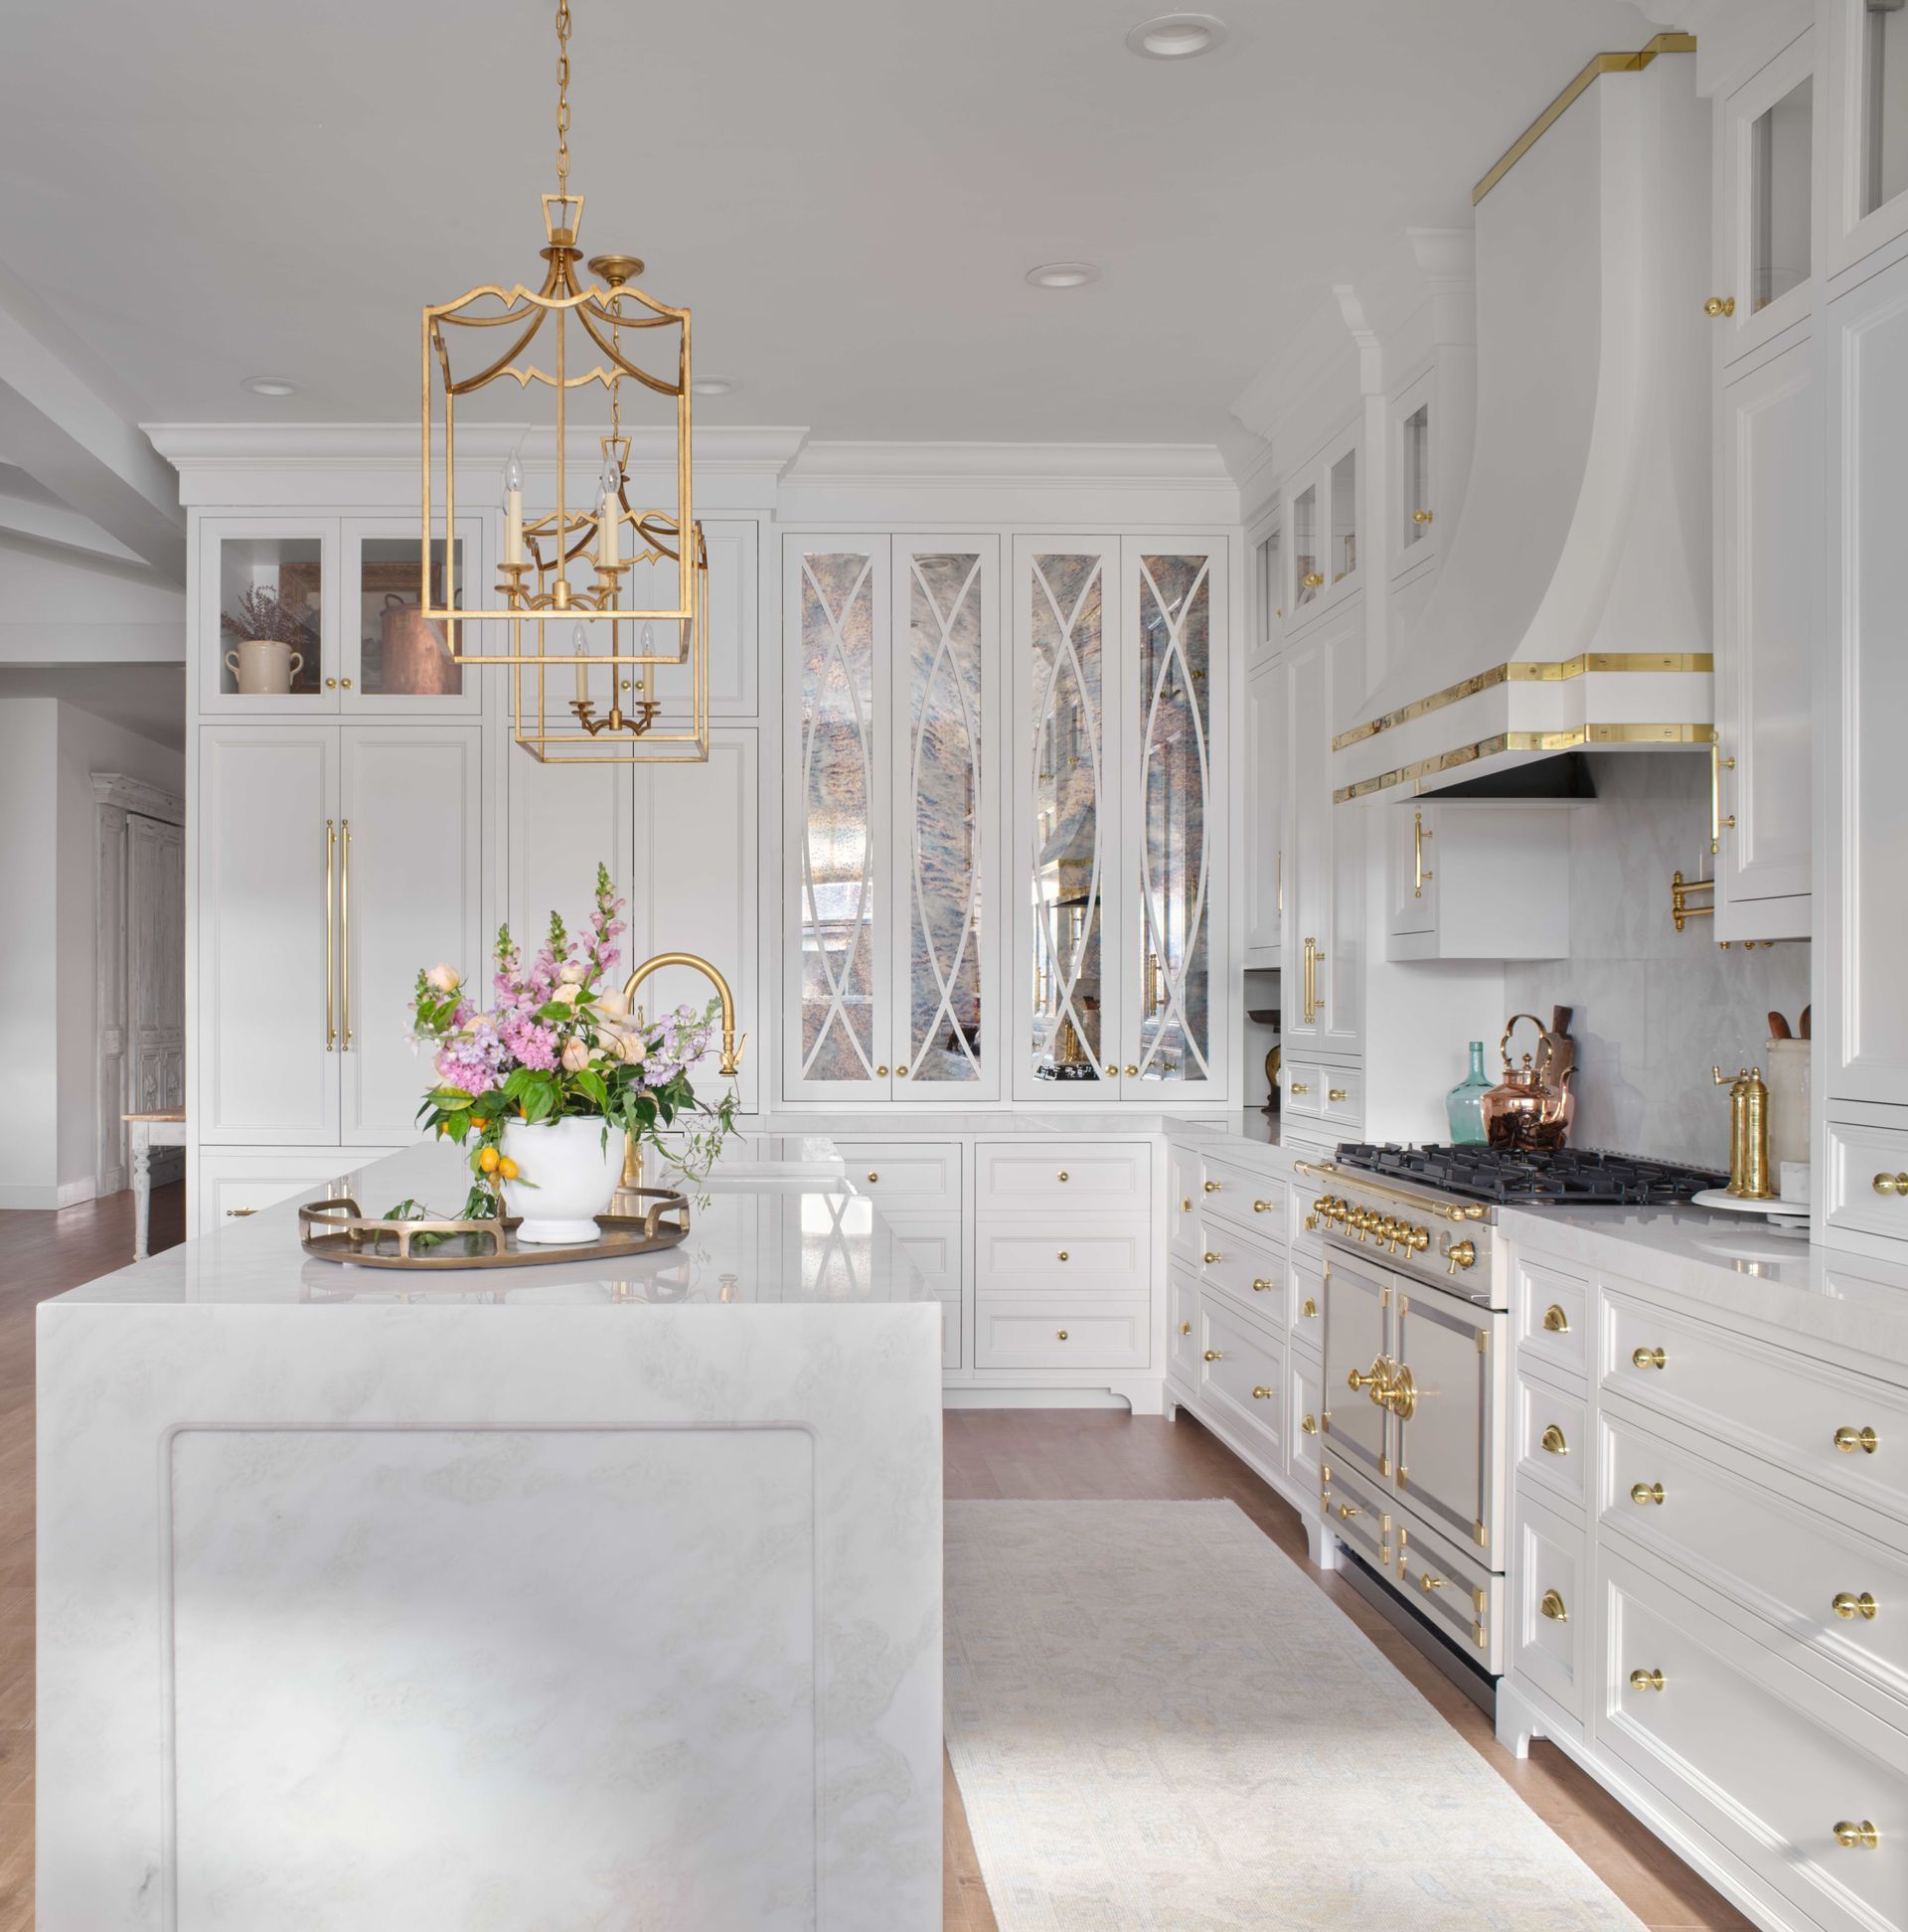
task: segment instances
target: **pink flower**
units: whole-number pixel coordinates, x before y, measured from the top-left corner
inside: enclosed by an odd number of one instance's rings
[[[504,1026],[504,1040],[510,1050],[524,1066],[540,1070],[555,1069],[557,1059],[556,1037],[551,1028],[514,1018]]]

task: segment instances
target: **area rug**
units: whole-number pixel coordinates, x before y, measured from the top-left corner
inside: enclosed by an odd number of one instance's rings
[[[966,1502],[946,1507],[946,1725],[950,1756],[1001,1932],[1215,1932],[1215,1928],[1382,1928],[1382,1932],[1584,1932],[1642,1924],[1342,1613],[1231,1502]]]

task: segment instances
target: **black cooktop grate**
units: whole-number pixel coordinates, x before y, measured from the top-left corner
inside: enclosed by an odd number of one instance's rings
[[[1346,1144],[1338,1146],[1336,1157],[1341,1165],[1471,1200],[1505,1205],[1669,1205],[1689,1200],[1698,1192],[1726,1184],[1726,1175],[1673,1163],[1596,1150],[1501,1150],[1482,1146]]]

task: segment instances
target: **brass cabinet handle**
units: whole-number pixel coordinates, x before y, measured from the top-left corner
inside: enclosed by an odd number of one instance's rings
[[[1398,1366],[1389,1376],[1379,1392],[1379,1400],[1402,1422],[1410,1422],[1415,1412],[1417,1394],[1411,1369],[1405,1366]]]
[[[1213,1194],[1221,1191],[1223,1185],[1215,1181],[1207,1180],[1202,1183],[1202,1191],[1206,1194]]]
[[[1867,1454],[1874,1454],[1879,1448],[1879,1439],[1874,1429],[1868,1426],[1857,1428],[1845,1425],[1835,1429],[1832,1440],[1834,1448],[1843,1454],[1853,1453],[1857,1450]]]
[[[1303,1431],[1309,1435],[1316,1434],[1318,1430],[1318,1425],[1315,1415],[1308,1413],[1302,1417],[1301,1427]]]
[[[1553,1423],[1546,1426],[1542,1432],[1540,1443],[1543,1450],[1556,1455],[1563,1456],[1569,1453],[1566,1439],[1560,1427]]]
[[[1307,1296],[1302,1303],[1300,1312],[1302,1317],[1307,1319],[1316,1318],[1318,1314],[1318,1307],[1315,1299]]]
[[[1057,1180],[1063,1184],[1068,1182],[1070,1178],[1068,1171],[1063,1169],[1057,1172]]]
[[[1632,1357],[1633,1365],[1639,1368],[1654,1368],[1662,1371],[1667,1366],[1667,1353],[1663,1347],[1659,1346],[1654,1348],[1638,1348],[1633,1351]]]
[[[1565,1311],[1560,1305],[1552,1303],[1546,1310],[1542,1320],[1542,1327],[1545,1331],[1558,1334],[1566,1334],[1570,1332],[1570,1325]]]
[[[1652,1505],[1662,1505],[1665,1500],[1665,1488],[1661,1482],[1647,1484],[1639,1482],[1633,1485],[1630,1492],[1631,1500],[1639,1506]]]
[[[1261,1213],[1271,1211],[1273,1204],[1268,1201],[1255,1199],[1252,1205],[1254,1212]]]
[[[1844,1849],[1878,1849],[1879,1832],[1872,1822],[1864,1820],[1859,1822],[1839,1821],[1831,1828],[1836,1844]]]
[[[1068,1332],[1064,1329],[1060,1329],[1056,1331],[1056,1338],[1063,1342],[1068,1340]]]
[[[1427,509],[1418,509],[1413,511],[1412,516],[1414,524],[1429,525],[1434,521],[1434,513]]]
[[[351,1020],[350,862],[352,835],[348,819],[341,819],[340,882],[339,893],[340,909],[340,1050],[350,1050],[353,1044]]]
[[[1731,296],[1710,296],[1703,305],[1704,314],[1712,318],[1731,317],[1736,309],[1735,297]]]
[[[225,1210],[227,1217],[247,1217],[258,1211],[253,1208],[234,1208]]]
[[[1349,1098],[1349,1093],[1347,1089],[1334,1087],[1328,1089],[1328,1100],[1332,1102],[1343,1102]]]
[[[1878,1172],[1872,1179],[1873,1192],[1885,1196],[1892,1195],[1900,1199],[1908,1200],[1908,1173],[1887,1174]]]
[[[324,930],[325,1016],[326,1051],[335,1050],[337,1038],[335,1004],[336,975],[335,944],[335,896],[334,886],[337,837],[335,821],[327,818],[325,825]]]
[[[1062,1249],[1057,1251],[1057,1259],[1061,1262],[1066,1262],[1069,1258],[1068,1250]]]
[[[1308,1082],[1290,1081],[1288,1090],[1294,1095],[1307,1093],[1311,1090]]]
[[[1544,1592],[1539,1604],[1539,1612],[1547,1619],[1560,1623],[1568,1622],[1567,1609],[1561,1595],[1553,1588]]]
[[[1414,898],[1422,899],[1423,885],[1434,877],[1425,868],[1423,862],[1423,843],[1436,835],[1424,827],[1421,809],[1414,812]]]
[[[1274,1392],[1270,1387],[1262,1385],[1255,1385],[1251,1392],[1254,1399],[1269,1399]]]
[[[1271,1280],[1262,1278],[1254,1278],[1251,1282],[1251,1287],[1254,1292],[1266,1292],[1272,1289],[1275,1284]]]
[[[1216,1350],[1208,1349],[1203,1352],[1203,1359],[1208,1363],[1218,1362],[1224,1359],[1222,1352]]]
[[[1629,1681],[1632,1688],[1640,1691],[1662,1691],[1665,1687],[1665,1677],[1661,1669],[1637,1669],[1630,1672]]]
[[[867,1179],[870,1184],[876,1184],[879,1180],[879,1176],[877,1171],[869,1171]]]
[[[1180,1333],[1184,1336],[1189,1336],[1192,1332],[1192,1324],[1188,1321],[1182,1321]]]
[[[1874,1620],[1878,1613],[1878,1605],[1871,1593],[1863,1592],[1857,1594],[1843,1591],[1835,1593],[1831,1600],[1831,1608],[1836,1617],[1844,1621],[1859,1618],[1870,1621]]]

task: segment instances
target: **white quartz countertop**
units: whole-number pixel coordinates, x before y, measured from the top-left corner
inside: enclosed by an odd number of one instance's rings
[[[1163,1108],[1094,1109],[1059,1106],[1030,1106],[1004,1111],[906,1106],[879,1112],[847,1113],[832,1110],[818,1117],[784,1112],[767,1114],[763,1122],[770,1134],[823,1134],[837,1139],[885,1141],[952,1134],[991,1137],[1048,1137],[1162,1134],[1180,1122],[1180,1116]],[[1237,1116],[1216,1112],[1205,1117],[1220,1124]]]
[[[1283,1145],[1282,1116],[1256,1109],[1211,1115],[1168,1117],[1165,1130],[1170,1138],[1179,1141],[1210,1138],[1258,1148],[1278,1148]]]
[[[707,1187],[683,1186],[691,1201],[691,1233],[679,1246],[615,1261],[563,1261],[557,1249],[547,1266],[414,1272],[340,1264],[307,1254],[299,1242],[298,1197],[56,1297],[47,1307],[73,1303],[387,1305],[537,1307],[706,1304],[728,1307],[775,1304],[878,1305],[932,1299],[930,1290],[874,1207],[840,1184],[840,1160],[825,1139],[737,1136]],[[428,1142],[343,1173],[312,1199],[349,1197],[374,1215],[411,1198],[449,1214],[461,1205],[468,1179],[460,1149]]]

